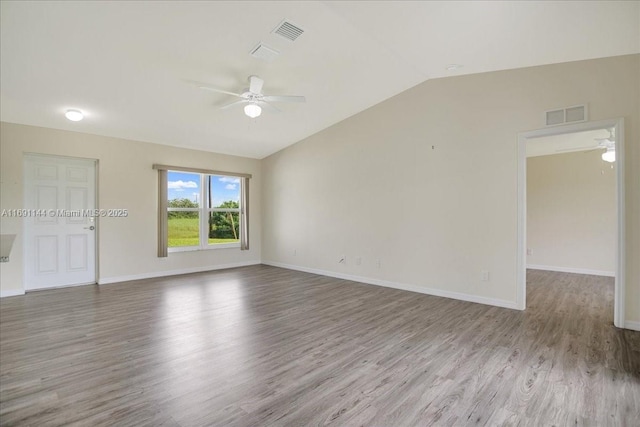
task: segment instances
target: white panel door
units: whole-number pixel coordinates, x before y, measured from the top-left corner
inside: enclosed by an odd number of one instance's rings
[[[25,251],[25,289],[30,290],[82,284],[92,284],[96,282],[96,220],[93,216],[96,206],[95,191],[95,179],[96,165],[94,160],[79,159],[34,155],[25,155],[24,165],[25,217],[24,247]]]

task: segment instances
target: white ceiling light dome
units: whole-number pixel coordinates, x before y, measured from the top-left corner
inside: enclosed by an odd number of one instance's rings
[[[259,105],[253,103],[249,103],[251,104],[247,104],[244,108],[244,111],[247,116],[251,118],[256,118],[261,115],[262,109]]]
[[[615,157],[616,159],[615,153],[615,149],[613,148],[607,148],[607,149],[602,155],[602,160],[612,163],[615,162]]]
[[[70,109],[66,111],[65,116],[68,120],[73,121],[75,122],[80,121],[84,118],[84,114],[80,111],[75,109]]]

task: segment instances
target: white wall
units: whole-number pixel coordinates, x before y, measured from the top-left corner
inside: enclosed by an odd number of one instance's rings
[[[100,208],[128,208],[128,218],[100,218],[98,241],[100,283],[124,280],[139,277],[218,268],[223,266],[260,263],[261,211],[260,160],[229,156],[153,144],[58,130],[5,123],[0,123],[1,182],[0,209],[17,209],[23,207],[23,153],[37,153],[97,159],[99,163],[98,202]],[[154,163],[247,173],[253,174],[250,186],[250,226],[251,250],[245,251],[235,248],[190,252],[170,253],[168,258],[157,258],[157,172],[151,168]],[[23,266],[22,221],[18,218],[3,217],[0,221],[1,234],[18,234],[9,262],[0,264],[0,290],[4,296],[23,292]]]
[[[329,128],[263,160],[263,262],[325,272],[329,274],[357,276],[373,282],[515,306],[516,299],[517,205],[517,133],[543,127],[543,111],[588,102],[591,121],[624,117],[626,133],[627,263],[626,320],[640,322],[640,83],[640,55],[626,56],[430,80]],[[482,269],[490,272],[489,282],[480,281]],[[336,262],[341,254],[347,255],[347,265]],[[361,265],[354,264],[355,257],[362,257]]]
[[[527,246],[532,252],[527,258],[527,265],[532,268],[615,276],[615,271],[617,230],[615,169],[615,163],[604,162],[601,158],[602,150],[561,154],[527,158]]]

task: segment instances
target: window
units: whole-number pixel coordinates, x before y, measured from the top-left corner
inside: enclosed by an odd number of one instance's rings
[[[177,168],[160,165],[153,165],[158,171],[159,198],[158,235],[158,257],[165,257],[171,252],[189,251],[205,249],[237,247],[243,250],[248,249],[248,183],[250,176],[245,174],[232,175],[221,172],[184,168]]]

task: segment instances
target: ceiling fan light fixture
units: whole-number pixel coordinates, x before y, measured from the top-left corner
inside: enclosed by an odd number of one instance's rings
[[[262,109],[259,105],[253,103],[249,103],[251,104],[247,104],[244,108],[244,111],[247,116],[251,118],[256,118],[261,115]]]
[[[602,160],[608,162],[612,163],[615,162],[615,149],[611,148],[607,148],[607,150],[603,153],[602,154]]]

